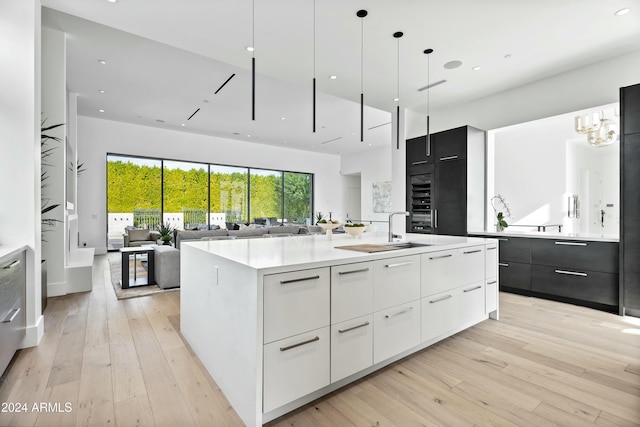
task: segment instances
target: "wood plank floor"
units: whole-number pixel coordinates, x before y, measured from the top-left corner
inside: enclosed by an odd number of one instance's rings
[[[489,320],[392,365],[270,423],[274,426],[585,426],[640,426],[640,319],[622,317],[585,308],[509,294],[500,293],[501,321]],[[45,314],[45,334],[40,346],[21,351],[0,390],[0,403],[6,411],[10,404],[26,404],[27,412],[0,412],[0,426],[237,426],[243,423],[179,334],[179,291],[119,301],[114,296],[105,255],[95,260],[93,292],[51,298]]]

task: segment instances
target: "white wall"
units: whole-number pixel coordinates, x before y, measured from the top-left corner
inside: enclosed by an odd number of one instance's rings
[[[26,290],[27,334],[22,347],[37,345],[43,335],[44,327],[41,311],[40,268],[41,249],[40,238],[40,145],[39,141],[40,111],[40,2],[36,0],[2,0],[0,4],[0,94],[0,182],[0,246],[27,246],[27,279]]]
[[[325,212],[343,212],[339,156],[316,153],[213,137],[190,133],[137,125],[82,116],[78,116],[78,158],[84,163],[86,171],[78,178],[78,205],[80,244],[86,243],[88,247],[95,247],[98,254],[106,250],[106,153],[113,153],[192,161],[313,173],[315,180],[315,193],[314,210]]]
[[[391,166],[391,146],[341,156],[340,174],[345,175],[351,175],[355,174],[360,176],[361,199],[360,200],[360,219],[365,220],[384,221],[388,221],[388,213],[373,213],[372,185],[376,182],[392,181]],[[396,193],[396,188],[394,185],[391,190]],[[343,214],[340,218],[345,218]],[[404,182],[401,187],[404,188]]]
[[[630,53],[574,70],[461,105],[431,112],[431,131],[436,132],[466,125],[470,125],[486,131],[564,113],[619,101],[619,88],[640,82],[640,49]],[[412,113],[406,117],[407,138],[425,135],[426,121],[423,115]]]

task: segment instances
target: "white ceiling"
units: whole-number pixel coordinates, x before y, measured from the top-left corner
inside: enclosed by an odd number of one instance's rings
[[[391,143],[390,111],[394,110],[400,58],[400,106],[425,114],[427,94],[417,89],[443,79],[448,81],[431,89],[430,107],[432,111],[480,98],[640,48],[640,0],[484,0],[437,1],[433,0],[317,0],[315,8],[315,66],[318,92],[317,133],[311,133],[312,103],[314,0],[255,0],[255,24],[252,28],[252,0],[118,0],[115,4],[104,0],[42,0],[43,10],[43,25],[68,32],[68,89],[79,94],[79,113],[84,115],[335,154],[354,152]],[[251,121],[251,55],[244,47],[254,45],[258,76],[256,86],[256,121]],[[365,96],[365,142],[359,139],[359,102],[361,82]],[[445,69],[444,63],[455,60],[463,61],[458,69]],[[422,53],[425,48],[434,48],[427,77],[427,56]],[[627,6],[633,10],[625,16],[614,16],[614,12]],[[362,20],[354,13],[364,7],[370,14]],[[217,94],[213,93],[235,72],[235,77]],[[398,30],[405,33],[399,42],[391,35]],[[362,70],[360,55],[361,40],[364,47]],[[198,107],[201,111],[187,120]]]

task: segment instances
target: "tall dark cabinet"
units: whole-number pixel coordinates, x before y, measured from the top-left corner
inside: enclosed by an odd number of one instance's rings
[[[620,265],[621,307],[624,307],[621,314],[626,314],[640,317],[640,169],[637,165],[640,165],[640,84],[627,87],[620,88],[621,121],[620,130],[621,180],[620,184],[621,194]]]
[[[407,188],[406,203],[410,214],[407,218],[407,231],[414,233],[458,235],[466,235],[469,230],[484,230],[484,182],[485,132],[467,125],[457,128],[432,134],[429,139],[423,136],[406,140],[406,152]]]

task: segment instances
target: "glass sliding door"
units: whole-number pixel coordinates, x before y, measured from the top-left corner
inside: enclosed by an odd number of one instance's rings
[[[284,172],[284,219],[286,222],[307,224],[311,224],[312,214],[312,174],[289,172]]]
[[[123,235],[127,227],[148,228],[154,228],[161,220],[162,186],[161,173],[161,160],[107,154],[107,241],[108,249],[113,250],[123,247],[124,240]]]
[[[249,208],[250,218],[251,222],[264,223],[273,225],[277,222],[282,221],[282,204],[283,200],[282,195],[282,177],[283,173],[279,171],[256,169],[251,168],[249,184],[250,204]]]
[[[209,185],[209,179],[208,164],[173,161],[163,161],[163,222],[168,223],[174,228],[182,230],[208,229]]]
[[[248,169],[244,168],[214,165],[210,165],[210,224],[219,226],[222,228],[228,228],[227,223],[231,224],[248,222]]]

